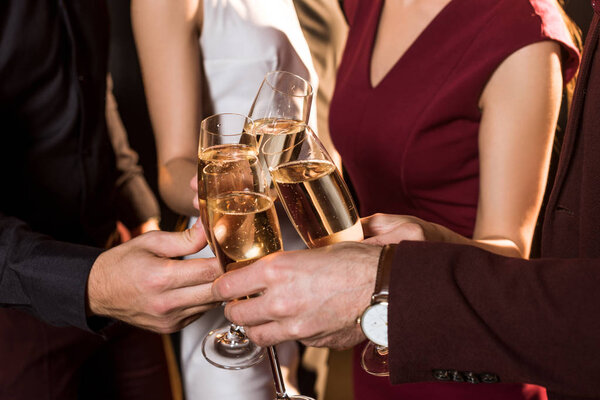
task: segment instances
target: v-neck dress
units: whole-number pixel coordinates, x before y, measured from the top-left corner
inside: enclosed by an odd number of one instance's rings
[[[553,0],[453,0],[443,8],[378,84],[372,87],[370,76],[371,57],[383,0],[346,0],[344,6],[350,25],[349,36],[339,70],[330,112],[330,126],[332,138],[356,191],[361,213],[364,217],[378,212],[413,215],[445,226],[467,237],[472,237],[475,222],[479,190],[478,134],[481,117],[478,101],[486,84],[497,67],[511,54],[523,47],[544,40],[554,40],[563,47],[562,65],[565,82],[572,78],[578,66],[578,54]],[[545,390],[531,385],[511,384],[421,383],[391,387],[387,378],[373,377],[362,371],[358,362],[359,351],[355,351],[355,399],[422,399],[427,400],[478,399],[546,399]],[[431,369],[442,368],[462,369],[460,365],[431,365]],[[452,305],[448,304],[448,317],[452,318]]]

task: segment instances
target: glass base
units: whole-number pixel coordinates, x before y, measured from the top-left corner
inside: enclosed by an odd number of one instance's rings
[[[209,332],[202,342],[202,352],[207,361],[213,365],[222,369],[237,370],[248,368],[260,362],[264,358],[265,352],[263,348],[252,343],[243,333],[240,328],[233,326],[229,326]]]
[[[389,361],[388,354],[389,356],[388,348],[374,344],[373,342],[369,342],[363,350],[361,360],[361,367],[368,373],[375,376],[389,376]]]

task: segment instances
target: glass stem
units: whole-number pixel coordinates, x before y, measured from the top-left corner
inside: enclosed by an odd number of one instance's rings
[[[241,329],[241,327],[232,323],[231,322],[229,331],[227,334],[228,339],[233,340],[239,340],[240,338],[245,336],[245,334]]]
[[[278,400],[288,400],[289,396],[287,395],[283,377],[280,366],[275,346],[267,346],[267,352],[269,357],[270,365],[273,377],[277,399]]]

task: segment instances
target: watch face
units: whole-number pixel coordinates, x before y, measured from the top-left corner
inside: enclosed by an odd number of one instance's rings
[[[377,303],[370,306],[366,309],[361,318],[361,328],[368,339],[378,345],[388,347],[388,304],[383,302],[381,303]]]

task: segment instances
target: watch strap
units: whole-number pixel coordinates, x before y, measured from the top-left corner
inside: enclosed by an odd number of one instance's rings
[[[382,249],[380,254],[377,272],[377,274],[374,292],[372,298],[372,303],[379,301],[387,301],[389,294],[389,290],[393,260],[393,251],[395,246],[391,245],[385,245]]]

